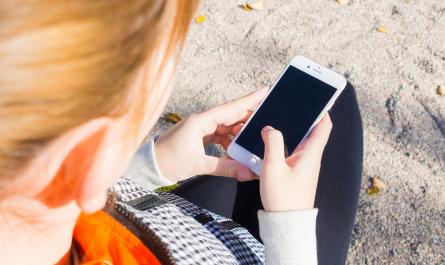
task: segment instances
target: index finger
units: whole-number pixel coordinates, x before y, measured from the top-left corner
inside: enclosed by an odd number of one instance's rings
[[[247,95],[229,102],[213,107],[201,113],[216,124],[230,125],[238,120],[239,120],[239,115],[245,114],[248,109],[261,102],[261,101],[266,95],[268,91],[268,87],[264,87]]]

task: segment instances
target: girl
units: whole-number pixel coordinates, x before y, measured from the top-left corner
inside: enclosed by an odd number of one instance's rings
[[[203,145],[209,142],[220,144],[226,148],[250,115],[249,109],[259,103],[267,93],[267,88],[260,89],[246,96],[197,114],[192,114],[165,133],[140,146],[141,142],[160,116],[169,96],[174,65],[171,59],[173,53],[182,43],[198,5],[197,0],[79,0],[65,1],[43,0],[5,0],[0,7],[0,112],[0,264],[310,264],[344,264],[355,217],[361,177],[362,155],[362,127],[354,90],[349,84],[332,110],[333,130],[330,116],[326,115],[310,136],[293,155],[284,159],[282,133],[267,125],[261,132],[266,148],[260,182],[248,168],[234,160],[205,156]],[[170,185],[196,175],[203,175],[181,186],[171,193],[153,192],[157,188]]]

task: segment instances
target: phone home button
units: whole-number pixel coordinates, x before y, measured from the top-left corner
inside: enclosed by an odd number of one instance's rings
[[[257,159],[253,157],[249,158],[247,161],[247,165],[250,167],[255,167],[257,164]]]

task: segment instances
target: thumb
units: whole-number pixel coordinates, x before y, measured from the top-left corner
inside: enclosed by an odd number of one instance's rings
[[[264,154],[263,165],[281,165],[285,164],[284,144],[284,140],[281,132],[277,130],[270,126],[265,126],[261,132],[262,136],[265,146],[265,150]]]
[[[203,173],[218,176],[231,177],[236,178],[240,181],[247,181],[255,179],[253,172],[246,166],[241,163],[237,161],[228,159],[209,156],[206,156],[204,162],[207,166],[207,172]]]

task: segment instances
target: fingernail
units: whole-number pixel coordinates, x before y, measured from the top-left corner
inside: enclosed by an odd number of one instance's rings
[[[245,180],[250,180],[251,178],[251,174],[248,172],[243,171],[239,171],[237,175],[238,177],[239,178]]]
[[[270,126],[266,126],[261,130],[264,132],[268,131],[269,130],[274,129],[274,128]]]

